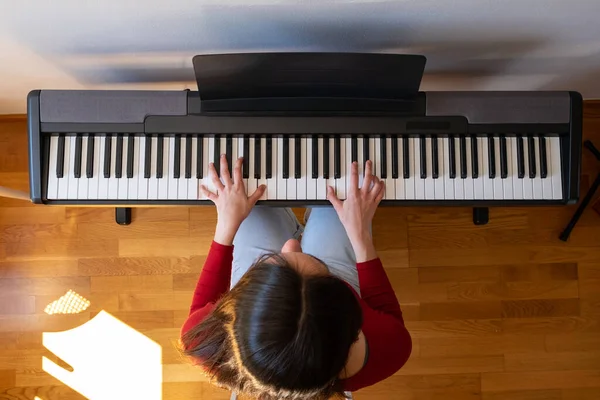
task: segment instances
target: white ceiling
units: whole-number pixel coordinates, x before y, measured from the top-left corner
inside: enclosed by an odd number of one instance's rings
[[[307,1],[270,1],[144,0],[105,0],[100,2],[79,0],[0,0],[0,113],[25,113],[25,99],[28,91],[41,88],[124,88],[171,89],[194,88],[191,56],[204,53],[271,51],[351,51],[417,53],[426,55],[428,59],[422,90],[508,90],[561,89],[578,90],[587,98],[600,96],[600,0],[503,0]]]

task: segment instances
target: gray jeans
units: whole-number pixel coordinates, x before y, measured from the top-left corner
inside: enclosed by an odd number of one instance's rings
[[[356,258],[347,235],[333,207],[316,207],[310,209],[310,215],[305,227],[298,221],[291,209],[287,208],[256,206],[242,224],[235,237],[234,242],[233,266],[231,284],[231,288],[235,285],[246,271],[250,268],[259,257],[267,253],[280,253],[282,248],[286,241],[293,238],[298,239],[302,236],[301,243],[303,252],[318,258],[326,264],[331,274],[345,281],[350,285],[360,294],[356,264]]]

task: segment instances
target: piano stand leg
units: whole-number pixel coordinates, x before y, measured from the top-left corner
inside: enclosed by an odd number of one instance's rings
[[[117,224],[122,225],[127,225],[131,224],[131,208],[126,208],[118,207],[116,208],[115,209],[115,219]]]
[[[476,225],[486,225],[489,221],[489,209],[486,207],[474,207],[473,210],[473,223]]]

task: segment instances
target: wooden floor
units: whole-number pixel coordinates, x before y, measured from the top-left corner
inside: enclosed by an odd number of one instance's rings
[[[406,324],[414,339],[412,359],[395,376],[355,394],[356,399],[580,400],[600,398],[600,216],[588,209],[567,245],[556,238],[574,210],[573,206],[553,208],[492,208],[489,226],[473,227],[469,208],[391,208],[379,210],[374,226],[375,243],[403,308]],[[42,347],[42,332],[52,332],[75,328],[103,309],[163,346],[163,399],[228,399],[228,393],[210,386],[198,372],[183,364],[173,347],[190,302],[190,296],[207,253],[216,217],[213,208],[151,208],[135,210],[132,226],[116,226],[112,209],[43,207],[6,199],[0,201],[0,399],[80,399],[79,395],[42,370],[42,356],[55,357]],[[21,118],[0,119],[0,185],[27,190],[26,122]],[[71,289],[92,301],[85,313],[69,316],[48,316],[43,311],[46,305]],[[587,103],[585,113],[585,136],[600,145],[600,103]],[[585,192],[600,166],[590,155],[584,152],[582,188]]]

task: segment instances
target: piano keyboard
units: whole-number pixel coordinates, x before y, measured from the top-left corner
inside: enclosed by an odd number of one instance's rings
[[[206,200],[199,192],[199,185],[203,184],[214,190],[208,176],[208,164],[217,160],[220,154],[226,154],[230,166],[239,157],[244,157],[243,178],[249,194],[262,184],[268,186],[261,200],[326,200],[326,186],[333,186],[340,198],[345,199],[349,182],[349,168],[352,161],[357,161],[362,176],[365,160],[372,159],[377,176],[386,182],[385,200],[563,200],[560,139],[558,135],[519,135],[471,136],[455,135],[324,137],[302,136],[162,135],[92,134],[55,134],[49,137],[47,200],[125,200],[129,201]]]

